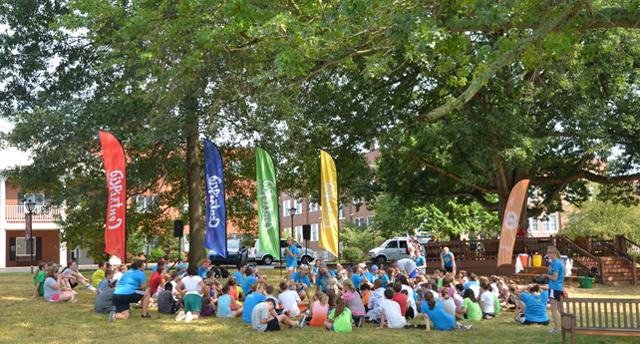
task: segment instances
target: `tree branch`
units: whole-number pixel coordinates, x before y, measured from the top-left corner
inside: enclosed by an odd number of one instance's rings
[[[576,24],[576,29],[581,31],[597,29],[620,28],[624,28],[635,29],[639,28],[640,11],[632,11],[628,9],[615,7],[617,8],[605,8],[598,11],[584,11],[577,14],[574,20]],[[513,29],[530,29],[535,27],[537,22],[535,17],[531,17],[532,21],[498,23],[486,23],[473,19],[455,19],[444,23],[444,27],[448,30],[454,32],[462,32],[479,31],[488,33]],[[558,27],[552,30],[557,31]]]
[[[439,119],[456,110],[461,108],[474,97],[477,92],[496,74],[496,72],[511,62],[530,45],[546,36],[550,32],[558,28],[569,19],[584,5],[581,1],[568,6],[558,15],[553,18],[543,25],[531,35],[521,40],[515,47],[499,56],[487,66],[478,66],[480,71],[472,81],[467,89],[455,99],[433,110],[426,114],[421,114],[418,118],[422,120],[434,121]]]
[[[466,181],[460,177],[439,167],[429,163],[422,159],[416,157],[419,161],[419,163],[423,165],[423,167],[427,168],[431,170],[456,182],[469,187],[480,192],[484,193],[488,193],[493,192],[490,190],[482,186]]]
[[[640,173],[618,176],[612,176],[600,175],[586,170],[582,170],[575,174],[564,178],[554,177],[535,177],[531,178],[531,183],[537,185],[558,185],[567,184],[583,179],[605,185],[616,184],[640,180]]]

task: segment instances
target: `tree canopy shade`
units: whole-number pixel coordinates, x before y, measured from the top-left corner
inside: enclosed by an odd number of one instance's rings
[[[532,180],[534,198],[540,201],[533,213],[560,206],[560,196],[572,202],[586,199],[585,179],[603,183],[627,182],[638,178],[633,172],[639,161],[638,84],[639,38],[633,18],[640,18],[640,1],[412,1],[408,0],[286,1],[237,0],[221,2],[129,0],[11,1],[0,3],[0,66],[2,115],[16,122],[16,129],[5,140],[33,153],[33,166],[13,172],[24,187],[45,190],[70,209],[64,235],[81,239],[85,231],[100,233],[104,204],[103,174],[98,156],[97,129],[109,130],[122,141],[128,154],[130,195],[153,193],[159,196],[157,209],[130,222],[131,227],[155,231],[171,217],[165,211],[188,203],[192,261],[204,258],[200,135],[205,134],[224,147],[258,144],[273,155],[281,187],[303,195],[318,196],[318,149],[326,149],[336,160],[342,198],[386,192],[412,206],[448,197],[472,198],[490,210],[501,210],[512,186],[524,177]],[[240,181],[232,194],[231,212],[253,217],[253,193]],[[230,149],[241,163],[226,178],[253,178],[251,152]],[[381,148],[382,156],[374,179],[361,153],[373,145]]]

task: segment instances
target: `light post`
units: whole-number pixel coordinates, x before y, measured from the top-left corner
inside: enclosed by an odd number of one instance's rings
[[[288,209],[291,220],[291,231],[290,236],[295,236],[293,235],[294,229],[294,217],[296,213],[296,207],[292,207]]]
[[[30,257],[31,272],[33,275],[33,261],[34,257],[33,252],[34,251],[32,227],[32,216],[35,209],[35,202],[29,200],[25,202],[25,206],[27,211],[25,214],[25,238],[29,245]]]

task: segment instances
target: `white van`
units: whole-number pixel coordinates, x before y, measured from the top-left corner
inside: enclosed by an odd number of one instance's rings
[[[249,256],[249,260],[265,265],[270,265],[274,262],[274,257],[270,254],[259,251],[259,240],[255,240],[254,248],[250,248]],[[294,243],[298,249],[298,262],[301,264],[307,264],[315,260],[316,256],[316,252],[310,249],[305,252],[305,247],[295,240]],[[280,242],[282,260],[284,261],[285,249],[287,246],[287,242],[285,239],[281,239]]]
[[[368,259],[376,263],[384,263],[391,260],[397,260],[405,258],[411,258],[408,249],[408,242],[411,237],[395,237],[385,241],[384,243],[368,252]],[[419,239],[420,244],[423,245],[431,239]]]

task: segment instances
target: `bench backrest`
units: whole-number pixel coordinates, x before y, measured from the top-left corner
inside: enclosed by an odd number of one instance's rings
[[[635,329],[640,330],[640,299],[608,299],[586,298],[571,298],[567,299],[563,299],[563,312],[575,315],[577,328],[610,329]]]

